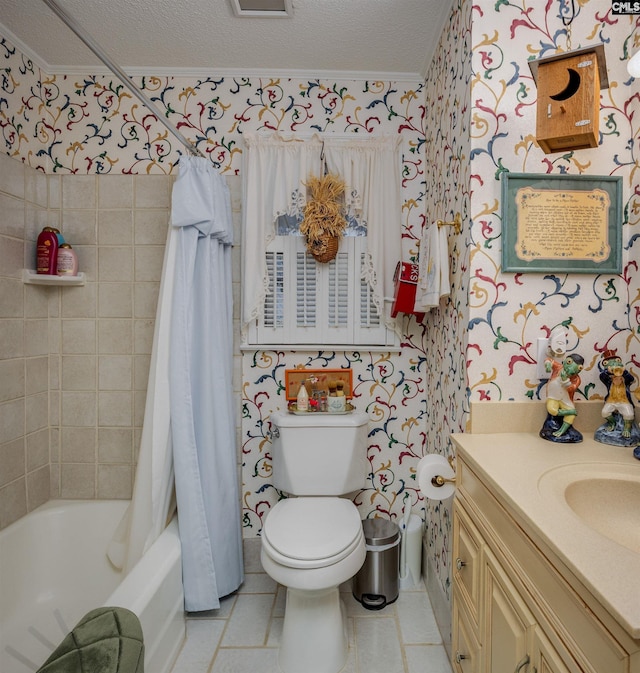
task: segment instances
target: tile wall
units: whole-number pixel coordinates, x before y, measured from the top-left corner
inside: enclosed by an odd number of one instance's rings
[[[54,308],[50,293],[40,287],[22,285],[22,274],[25,240],[36,229],[40,230],[47,222],[47,177],[16,160],[0,155],[0,529],[49,499],[50,466],[49,427],[49,346],[48,317]]]
[[[142,427],[157,302],[169,216],[172,176],[144,175],[51,175],[47,176],[7,156],[0,156],[0,353],[0,529],[51,498],[130,498],[132,490],[137,450]],[[48,223],[59,228],[78,254],[80,268],[86,275],[85,286],[63,288],[22,284],[22,267],[33,267],[36,234]],[[239,223],[241,179],[230,177],[229,184],[234,197],[234,219]],[[239,387],[240,355],[236,356],[236,391]],[[239,263],[234,263],[235,285],[239,283]]]

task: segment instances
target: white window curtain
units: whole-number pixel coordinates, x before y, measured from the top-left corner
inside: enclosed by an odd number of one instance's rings
[[[372,300],[388,328],[398,331],[397,321],[389,316],[393,294],[393,277],[396,265],[401,258],[401,221],[400,188],[401,164],[399,149],[400,138],[383,137],[352,140],[315,135],[307,140],[278,134],[264,135],[245,133],[243,249],[243,329],[261,315],[269,282],[265,257],[266,247],[275,235],[275,220],[282,214],[298,214],[306,201],[306,182],[310,175],[322,175],[325,160],[328,171],[338,173],[346,182],[346,207],[367,225],[367,249],[362,274],[372,290]]]
[[[396,266],[401,259],[401,229],[400,178],[402,170],[398,137],[382,137],[363,140],[344,140],[327,137],[324,141],[324,149],[326,165],[329,172],[338,174],[345,180],[346,206],[359,220],[367,224],[367,251],[361,275],[371,288],[373,301],[386,326],[398,331],[396,320],[390,317],[390,309],[393,299],[394,285],[393,278]]]
[[[320,176],[322,169],[322,141],[316,136],[309,140],[275,134],[266,136],[252,133],[244,133],[245,148],[244,153],[244,191],[242,248],[243,252],[242,301],[243,330],[261,315],[269,283],[265,253],[266,248],[275,236],[275,221],[281,215],[296,215],[301,211],[306,201],[306,190],[305,183],[310,175]]]

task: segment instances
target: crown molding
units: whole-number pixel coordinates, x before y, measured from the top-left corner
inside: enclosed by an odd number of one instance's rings
[[[290,69],[230,68],[214,68],[136,67],[123,67],[124,71],[131,77],[152,77],[201,78],[211,77],[236,78],[250,77],[261,78],[317,80],[322,79],[328,79],[336,81],[361,80],[374,81],[391,81],[414,82],[419,84],[424,81],[424,77],[419,73],[397,72],[343,71],[315,71]],[[113,74],[106,66],[49,66],[45,65],[41,68],[49,75],[107,75]]]

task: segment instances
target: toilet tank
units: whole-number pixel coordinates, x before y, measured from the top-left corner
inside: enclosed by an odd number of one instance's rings
[[[280,490],[292,495],[305,496],[332,496],[343,495],[362,488],[365,484],[368,470],[367,456],[368,415],[355,411],[347,414],[312,413],[297,415],[286,412],[276,412],[271,415],[272,441],[273,484]]]

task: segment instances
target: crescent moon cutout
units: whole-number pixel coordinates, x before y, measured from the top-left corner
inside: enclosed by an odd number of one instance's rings
[[[569,80],[565,88],[556,94],[549,97],[552,99],[558,101],[564,101],[576,94],[580,87],[581,83],[581,78],[579,73],[575,70],[571,68],[568,68]]]

